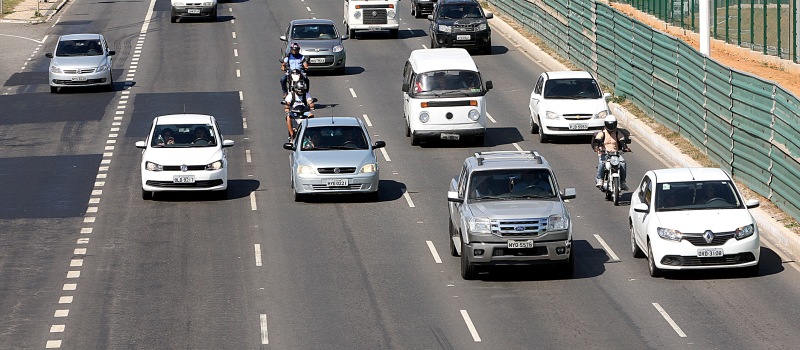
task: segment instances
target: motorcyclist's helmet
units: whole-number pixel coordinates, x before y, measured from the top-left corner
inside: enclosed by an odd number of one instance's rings
[[[300,51],[300,45],[297,43],[293,43],[291,46],[291,51],[294,53],[299,53]]]
[[[612,115],[608,115],[604,120],[605,129],[610,132],[612,132],[617,129],[617,121],[616,117]]]
[[[301,81],[298,81],[294,84],[293,89],[294,90],[296,94],[304,94],[307,92],[308,88],[306,84],[303,80],[299,80]]]

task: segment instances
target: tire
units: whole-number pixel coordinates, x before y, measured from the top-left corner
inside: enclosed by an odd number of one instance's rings
[[[412,136],[411,135],[411,131],[410,128],[408,124],[406,124],[405,132],[405,136],[408,137]]]
[[[656,267],[654,259],[650,242],[649,243],[649,239],[647,243],[648,257],[648,267],[649,273],[651,277],[659,277],[663,275],[663,271],[657,267]]]
[[[114,90],[114,83],[113,74],[110,74],[109,76],[110,82],[108,86],[104,88],[107,90],[105,91],[113,92]]]
[[[399,37],[399,29],[390,29],[389,32],[389,36],[394,39],[400,38]]]
[[[151,200],[153,197],[153,193],[149,191],[145,191],[143,188],[141,191],[142,195],[142,199],[145,200]]]
[[[545,131],[541,128],[539,128],[538,132],[539,138],[539,142],[542,143],[547,143],[550,141],[550,137],[543,132]]]
[[[559,275],[565,278],[570,278],[573,276],[575,263],[574,255],[570,251],[570,256],[567,262],[566,263],[562,263],[557,266],[557,271]]]
[[[466,246],[466,245],[462,240],[461,259],[461,275],[464,280],[473,280],[477,278],[477,270],[475,265],[469,261]]]
[[[452,224],[452,220],[448,220],[449,222],[449,244],[450,252],[451,256],[455,257],[459,256],[458,252],[455,246],[453,239],[457,233],[455,229]]]
[[[416,7],[412,2],[411,12],[410,14],[416,18],[418,18],[417,13]]]
[[[539,127],[533,120],[533,118],[530,118],[529,122],[530,126],[530,133],[533,134],[540,132],[540,128]]]
[[[55,94],[59,92],[59,88],[57,87],[55,87],[51,86],[50,89],[50,93],[54,93]]]
[[[436,40],[433,38],[431,38],[430,48],[438,48],[438,46]]]
[[[619,177],[614,177],[612,183],[612,195],[613,203],[615,206],[619,206],[620,186]]]
[[[419,137],[415,135],[412,133],[410,136],[410,142],[412,146],[419,146],[420,142]]]
[[[171,23],[175,23],[177,22],[179,17],[178,17],[174,11],[171,11]]]
[[[637,258],[637,259],[645,257],[644,253],[635,241],[635,235],[634,230],[632,225],[631,223],[630,228],[631,250],[633,258]]]
[[[346,25],[346,30],[350,38],[355,39],[356,37],[356,31],[352,29],[350,29],[349,25]]]

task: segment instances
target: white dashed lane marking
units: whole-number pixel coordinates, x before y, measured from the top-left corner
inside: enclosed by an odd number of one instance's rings
[[[353,98],[357,98],[357,96],[353,88],[349,88],[349,90]]]
[[[517,144],[519,143],[514,142],[516,143],[512,143],[512,144],[516,149],[518,151],[523,151],[523,149]]]
[[[255,262],[256,266],[262,266],[261,253],[261,249],[260,244],[254,244],[255,256]]]
[[[252,161],[251,157],[251,153],[250,150],[245,150],[246,160],[247,163],[251,163]]]
[[[366,114],[363,114],[363,117],[367,125],[367,126],[371,127],[373,126],[369,118]]]
[[[493,123],[497,123],[495,119],[487,112],[486,115],[487,115],[487,119],[488,119]]]
[[[460,310],[460,312],[467,326],[472,337],[475,342],[481,342],[481,339],[473,323],[472,322],[470,317],[466,310]]]
[[[680,337],[685,337],[687,336],[681,329],[677,324],[658,303],[652,303],[652,304],[657,310],[665,319]]]
[[[234,39],[238,38],[237,37],[235,30],[233,33],[232,31],[232,38]]]
[[[613,251],[606,243],[600,235],[596,234],[594,234],[594,236],[605,250],[611,259],[609,262],[619,262],[620,260],[618,257]]]
[[[442,261],[432,241],[426,241],[428,247],[434,259],[437,264],[441,264],[443,262]]]
[[[261,314],[260,317],[261,340],[262,345],[264,345],[269,344],[268,339],[267,319],[267,315],[265,314]]]
[[[384,158],[387,162],[391,162],[391,160],[388,155],[387,151],[383,148],[378,149],[380,150]]]
[[[250,195],[250,202],[252,212],[257,210],[257,206],[256,201],[255,192],[251,192]]]
[[[404,188],[403,193],[403,195],[407,202],[409,207],[414,208],[415,206],[410,196],[406,190]]]

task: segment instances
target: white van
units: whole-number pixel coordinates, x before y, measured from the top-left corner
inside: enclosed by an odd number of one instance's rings
[[[402,91],[404,98],[404,117],[406,121],[406,136],[411,138],[411,145],[418,145],[421,138],[431,138],[445,140],[460,140],[468,136],[479,145],[483,144],[486,128],[486,110],[485,95],[493,86],[491,81],[484,82],[478,69],[468,52],[462,48],[438,48],[413,50],[404,68]]]
[[[398,38],[400,20],[398,10],[399,10],[398,3],[401,0],[344,0],[344,23],[348,34],[350,38],[356,38],[356,31],[388,31],[391,38]]]

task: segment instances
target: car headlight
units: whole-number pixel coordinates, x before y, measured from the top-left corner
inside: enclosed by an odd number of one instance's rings
[[[297,168],[297,174],[300,175],[313,175],[314,173],[314,168],[310,166],[304,165],[299,165]]]
[[[480,113],[477,109],[473,109],[469,111],[468,116],[470,120],[474,121],[478,121],[478,120],[480,117]]]
[[[604,110],[599,112],[595,115],[595,119],[603,119],[608,115],[608,111],[606,110]]]
[[[491,222],[488,218],[482,217],[474,217],[469,220],[469,231],[472,233],[482,233],[486,234],[491,233]]]
[[[737,240],[740,240],[748,237],[754,234],[755,230],[754,224],[750,224],[750,225],[743,226],[736,229],[734,233]]]
[[[657,232],[658,236],[665,240],[680,241],[682,238],[682,234],[680,231],[661,227],[659,227],[658,229],[657,227]]]
[[[438,24],[438,31],[447,33],[451,33],[452,29],[451,26],[445,25],[440,24],[439,26]]]
[[[392,19],[396,16],[396,12],[393,10],[388,10],[387,13],[387,18]]]
[[[53,65],[54,66],[50,66],[50,72],[59,74],[62,73],[62,69],[61,71],[60,67]]]
[[[360,172],[363,173],[373,173],[377,171],[377,165],[373,163],[369,164],[367,164],[361,167]]]
[[[177,7],[181,7],[185,6],[185,3],[181,2],[173,2],[172,4]]]
[[[564,230],[568,229],[569,225],[569,221],[568,221],[567,217],[561,214],[555,214],[548,217],[547,227],[547,231]]]
[[[109,70],[109,67],[106,63],[99,65],[96,71],[97,72],[103,72]]]
[[[212,2],[204,2],[203,1],[202,6],[207,7],[212,6],[215,4]]]
[[[559,119],[559,114],[555,112],[550,111],[546,111],[545,116],[548,119]]]
[[[334,53],[343,51],[344,49],[343,45],[335,45],[332,50]]]
[[[149,171],[161,171],[163,170],[163,166],[156,163],[150,162],[151,161],[146,161],[145,164],[145,169]]]
[[[353,15],[355,19],[360,19],[361,17],[361,12],[359,11],[355,11]]]
[[[477,26],[477,31],[485,31],[487,29],[488,25],[486,23],[482,23]]]
[[[430,117],[428,112],[424,111],[419,114],[419,119],[422,123],[426,123],[429,121]]]
[[[208,170],[218,170],[223,168],[223,164],[222,160],[220,160],[207,164],[205,169]]]

